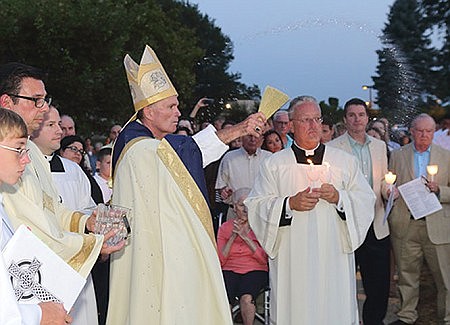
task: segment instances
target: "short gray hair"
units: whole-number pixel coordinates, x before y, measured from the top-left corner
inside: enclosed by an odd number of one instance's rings
[[[288,115],[289,117],[287,110],[283,110],[281,109],[279,110],[275,113],[273,117],[273,121],[277,121],[279,117],[283,116],[284,115]]]
[[[424,113],[422,113],[420,114],[412,120],[410,127],[411,129],[415,128],[416,124],[417,124],[418,120],[426,119],[430,119],[434,122],[434,126],[436,126],[436,124],[434,118],[430,116],[431,115]]]
[[[294,112],[294,109],[298,106],[306,102],[308,102],[316,104],[320,110],[320,107],[316,99],[312,96],[309,96],[305,95],[303,96],[299,96],[295,98],[292,100],[291,101],[288,108],[288,112],[290,120],[292,120]]]
[[[242,187],[244,188],[240,188],[234,191],[232,195],[232,203],[235,204],[243,197],[247,197],[251,190],[250,188]]]

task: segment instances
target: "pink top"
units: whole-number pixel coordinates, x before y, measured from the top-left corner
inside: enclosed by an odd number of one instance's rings
[[[232,234],[234,220],[229,220],[223,224],[219,229],[217,238],[219,257],[221,264],[223,270],[232,271],[236,273],[243,274],[253,271],[268,271],[268,257],[267,255],[257,240],[255,235],[251,229],[247,236],[257,245],[257,250],[253,253],[249,246],[245,243],[241,237],[237,236],[231,246],[229,253],[227,257],[223,256],[222,251],[223,247],[225,246]]]

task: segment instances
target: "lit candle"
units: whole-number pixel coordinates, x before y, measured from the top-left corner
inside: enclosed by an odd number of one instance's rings
[[[328,162],[324,161],[323,164],[325,167],[324,175],[324,179],[323,182],[327,183],[331,183],[331,179],[330,164]]]
[[[396,174],[393,174],[393,173],[389,171],[386,175],[385,173],[385,180],[388,185],[389,183],[389,187],[390,191],[392,191],[393,185],[393,184],[396,180]]]
[[[307,169],[307,175],[310,181],[311,181],[310,186],[313,187],[315,186],[315,182],[319,179],[319,172],[315,167],[311,159],[307,159],[307,162],[310,164],[309,169]]]
[[[434,176],[437,174],[438,170],[438,165],[428,165],[427,168],[427,172],[430,176],[430,181],[434,181]]]

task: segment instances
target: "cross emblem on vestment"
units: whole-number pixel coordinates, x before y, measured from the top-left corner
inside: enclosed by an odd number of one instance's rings
[[[42,264],[35,256],[32,261],[18,264],[12,261],[8,269],[8,271],[12,278],[14,292],[18,301],[22,299],[27,299],[34,296],[41,302],[53,301],[59,303],[63,303],[49,291],[41,285],[40,280],[39,268],[40,268]],[[28,267],[24,266],[29,263]]]

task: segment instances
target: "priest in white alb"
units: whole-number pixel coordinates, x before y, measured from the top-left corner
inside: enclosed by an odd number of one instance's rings
[[[373,218],[373,208],[375,201],[375,195],[359,169],[357,160],[346,152],[320,144],[321,128],[321,110],[316,100],[309,96],[300,96],[291,101],[289,108],[289,116],[294,128],[294,143],[291,147],[276,153],[263,162],[252,191],[245,202],[248,208],[249,222],[259,241],[269,256],[269,269],[271,292],[270,318],[272,323],[280,325],[299,324],[359,324],[357,305],[355,269],[353,252],[363,242]]]

